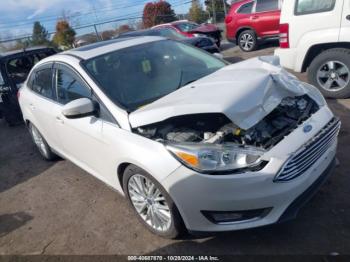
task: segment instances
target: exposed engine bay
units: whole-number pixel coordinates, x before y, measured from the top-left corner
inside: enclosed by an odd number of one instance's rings
[[[319,105],[307,95],[297,97],[290,97],[283,99],[279,106],[257,124],[248,130],[241,129],[229,120],[225,115],[218,113],[187,115],[170,118],[162,122],[157,123],[137,128],[133,131],[141,135],[151,139],[163,142],[184,143],[188,142],[193,143],[221,144],[228,143],[232,143],[243,146],[252,146],[264,149],[268,149],[274,146],[306,120],[313,114],[319,110]]]

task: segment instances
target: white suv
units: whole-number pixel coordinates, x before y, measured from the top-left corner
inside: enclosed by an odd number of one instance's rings
[[[281,65],[297,72],[308,72],[309,82],[318,87],[323,94],[327,97],[340,98],[346,98],[350,96],[350,0],[289,0],[283,2],[280,24],[280,48],[276,50],[275,54],[279,56],[281,61]]]
[[[23,88],[19,91],[19,100],[23,115],[35,143],[45,159],[54,159],[55,153],[70,160],[127,197],[140,220],[153,232],[166,237],[176,237],[185,227],[192,231],[227,231],[266,225],[292,218],[304,200],[322,184],[334,163],[340,122],[333,115],[320,92],[313,86],[301,82],[278,65],[278,59],[274,57],[256,58],[232,65],[192,46],[158,37],[141,37],[111,40],[86,46],[44,59],[35,66]]]

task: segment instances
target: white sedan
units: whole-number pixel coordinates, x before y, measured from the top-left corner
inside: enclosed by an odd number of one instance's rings
[[[126,196],[141,222],[153,232],[164,237],[175,238],[182,232],[227,231],[263,226],[293,218],[302,204],[313,194],[326,178],[334,164],[340,122],[331,112],[321,94],[312,86],[301,82],[281,68],[277,57],[260,57],[233,65],[198,49],[185,44],[157,37],[135,37],[97,43],[52,56],[41,61],[33,68],[26,82],[19,92],[19,100],[25,121],[40,152],[45,159],[52,160],[59,156],[71,161]]]

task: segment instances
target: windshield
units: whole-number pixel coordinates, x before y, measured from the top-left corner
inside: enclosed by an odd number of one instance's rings
[[[199,25],[194,23],[187,22],[185,23],[180,23],[175,25],[175,27],[176,27],[183,32],[189,32],[197,28],[198,26],[199,28]]]
[[[131,112],[168,94],[191,82],[195,81],[216,71],[225,66],[225,62],[201,50],[179,42],[168,40],[162,40],[118,50],[83,62],[85,68],[100,86],[100,87],[112,101],[124,107],[127,111]]]

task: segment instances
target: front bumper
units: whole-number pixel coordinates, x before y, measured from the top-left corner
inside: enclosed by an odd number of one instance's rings
[[[294,216],[302,201],[297,200],[312,188],[332,164],[336,153],[337,141],[330,145],[328,149],[303,175],[285,183],[277,183],[273,182],[276,175],[290,156],[291,152],[294,152],[313,137],[334,117],[327,107],[323,107],[307,121],[267,153],[270,160],[266,167],[262,171],[231,175],[203,175],[182,166],[161,182],[175,202],[189,231],[214,232],[238,230],[268,225]],[[246,221],[218,224],[212,222],[203,215],[202,211],[240,211],[266,209],[271,208],[268,214],[257,219],[251,219]],[[308,124],[314,125],[314,130],[306,135],[303,131],[303,126]]]

